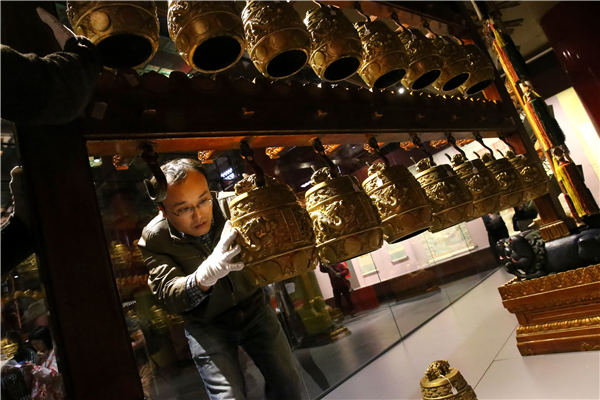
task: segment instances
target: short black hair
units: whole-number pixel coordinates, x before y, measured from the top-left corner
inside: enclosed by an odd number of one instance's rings
[[[33,330],[29,335],[29,340],[41,340],[49,351],[53,348],[53,345],[49,328],[45,326],[39,326]]]
[[[169,185],[183,181],[187,176],[189,171],[194,170],[200,173],[208,180],[207,175],[200,161],[189,158],[181,158],[177,159],[171,160],[162,165],[161,168],[165,176],[168,185]],[[158,192],[158,187],[156,178],[154,176],[149,180],[156,193]]]

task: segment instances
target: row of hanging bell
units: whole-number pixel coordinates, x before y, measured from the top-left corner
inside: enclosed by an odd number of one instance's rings
[[[304,23],[290,2],[248,1],[240,16],[234,2],[169,0],[168,9],[168,28],[170,36],[183,59],[192,67],[200,72],[215,73],[228,69],[238,61],[246,50],[257,69],[265,76],[272,79],[281,79],[297,73],[308,62],[319,78],[325,81],[334,82],[346,79],[357,72],[370,88],[384,88],[401,83],[411,90],[420,90],[432,84],[441,91],[446,92],[458,88],[465,95],[474,95],[493,81],[493,67],[482,51],[473,45],[461,45],[448,37],[436,36],[432,39],[425,36],[421,30],[398,25],[400,30],[394,33],[382,20],[358,22],[353,26],[340,9],[323,4],[307,13]],[[68,1],[67,14],[76,33],[87,37],[98,46],[104,65],[111,68],[140,66],[149,61],[157,51],[159,40],[159,24],[155,2],[122,2],[118,1],[90,2]]]
[[[305,208],[301,205],[290,187],[264,175],[256,163],[246,142],[242,143],[242,155],[255,168],[255,174],[246,177],[235,185],[236,196],[229,204],[232,224],[240,233],[239,241],[243,249],[242,256],[257,285],[283,280],[315,268],[318,259],[328,264],[344,261],[381,248],[384,238],[389,244],[403,240],[427,230],[437,232],[459,223],[469,221],[489,213],[516,206],[533,196],[538,197],[547,191],[548,180],[540,164],[531,158],[508,152],[509,158],[494,159],[491,149],[480,159],[468,160],[449,135],[449,140],[460,152],[451,159],[454,169],[449,165],[435,165],[431,156],[417,162],[417,175],[413,176],[403,165],[391,166],[386,158],[381,154],[374,138],[369,139],[369,149],[384,161],[370,165],[368,178],[360,185],[356,177],[339,174],[317,139],[312,145],[329,165],[314,172],[311,178],[312,187],[305,193]]]

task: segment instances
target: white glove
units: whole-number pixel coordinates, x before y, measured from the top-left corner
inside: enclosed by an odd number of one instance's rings
[[[61,49],[64,49],[66,41],[71,38],[75,36],[75,34],[65,26],[53,15],[42,8],[37,6],[36,10],[41,20],[50,27]]]
[[[232,227],[229,219],[225,224],[219,241],[216,246],[211,255],[204,261],[201,264],[195,272],[196,280],[200,285],[208,287],[214,285],[218,279],[222,278],[232,271],[242,270],[245,266],[243,262],[234,262],[233,258],[239,254],[241,250],[239,244],[235,245],[232,249],[229,249],[236,237],[237,233]]]

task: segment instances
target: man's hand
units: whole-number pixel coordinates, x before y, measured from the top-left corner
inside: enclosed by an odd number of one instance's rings
[[[31,227],[30,211],[28,202],[25,191],[25,185],[22,166],[15,166],[10,172],[11,179],[9,183],[9,189],[13,199],[13,214],[29,227]]]
[[[241,270],[245,266],[243,262],[234,262],[233,260],[241,251],[239,244],[230,249],[236,237],[237,233],[232,227],[229,219],[225,224],[220,239],[212,253],[198,268],[195,274],[197,283],[202,287],[209,287],[215,284],[217,280],[226,276],[229,272]]]
[[[50,27],[61,49],[64,49],[66,43],[69,38],[75,37],[74,33],[61,23],[56,17],[40,7],[37,7],[36,10],[41,20]]]

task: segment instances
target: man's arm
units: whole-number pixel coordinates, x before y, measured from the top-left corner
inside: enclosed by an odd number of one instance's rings
[[[141,238],[138,244],[144,258],[144,264],[148,269],[149,273],[148,284],[152,292],[160,303],[169,311],[173,313],[181,313],[189,311],[199,305],[210,293],[210,291],[199,290],[199,286],[194,288],[195,277],[195,273],[188,275],[184,274],[171,257],[163,254],[158,254],[151,251],[145,246],[145,241]]]
[[[97,79],[102,68],[95,46],[88,40],[82,37],[73,37],[66,42],[64,51],[52,53],[44,57],[40,57],[34,54],[22,54],[7,46],[1,45],[2,117],[16,123],[32,125],[66,123],[80,116],[91,97]]]

